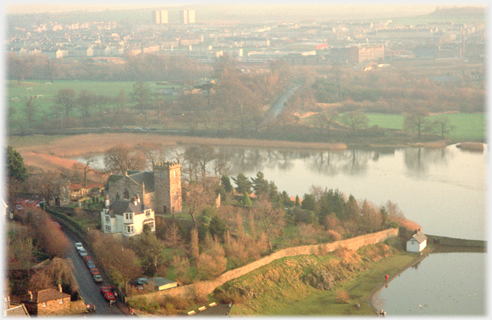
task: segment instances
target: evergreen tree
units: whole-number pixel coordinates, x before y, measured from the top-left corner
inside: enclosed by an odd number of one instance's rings
[[[222,175],[221,178],[221,183],[224,187],[225,191],[228,193],[233,191],[233,187],[230,181],[230,177],[227,175]]]
[[[236,190],[238,193],[245,194],[250,194],[252,186],[252,182],[242,173],[238,173],[237,178],[232,177],[232,179],[235,183],[237,185]]]
[[[227,226],[224,220],[215,214],[210,221],[209,226],[209,231],[212,236],[219,236],[219,237],[223,238],[224,234],[227,230]]]
[[[268,181],[264,178],[264,175],[260,170],[257,174],[256,178],[251,178],[252,184],[253,189],[255,194],[259,199],[269,195],[269,185]]]
[[[252,203],[248,193],[244,193],[243,196],[242,201],[241,201],[243,206],[247,207],[251,207],[252,205]]]
[[[304,194],[303,201],[301,205],[301,207],[302,209],[314,211],[316,207],[316,200],[314,195],[312,194]]]
[[[19,152],[15,150],[10,146],[8,146],[7,153],[7,175],[10,182],[13,178],[21,182],[25,182],[27,178],[27,170],[24,164],[23,159]]]
[[[295,202],[295,207],[301,207],[300,200],[298,195],[296,195]]]

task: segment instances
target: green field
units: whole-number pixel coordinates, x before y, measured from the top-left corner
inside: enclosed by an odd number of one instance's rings
[[[54,99],[60,89],[73,89],[77,97],[82,90],[86,90],[96,95],[102,95],[114,98],[119,94],[120,90],[124,90],[128,102],[131,98],[131,93],[133,89],[134,81],[80,81],[76,80],[70,81],[55,81],[52,83],[44,80],[42,81],[23,81],[19,85],[17,81],[6,81],[6,91],[7,105],[19,111],[15,116],[23,116],[20,110],[28,96],[38,96],[37,102],[41,113],[48,113],[52,107],[56,104]],[[146,83],[155,88],[155,81]],[[14,98],[20,98],[20,101],[12,101],[12,99],[17,100]],[[163,88],[167,86],[159,86],[159,88]]]
[[[450,118],[450,123],[454,128],[446,138],[449,138],[455,140],[478,141],[484,141],[486,137],[486,115],[483,113],[462,113],[458,114],[451,114],[445,115]],[[373,113],[368,113],[366,114],[369,119],[369,127],[376,125],[381,128],[401,130],[403,127],[404,115],[377,114]],[[430,121],[434,117],[440,117],[438,116],[430,116]]]

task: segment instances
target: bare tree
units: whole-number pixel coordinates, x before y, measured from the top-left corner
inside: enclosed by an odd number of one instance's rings
[[[106,167],[109,172],[116,174],[125,174],[129,170],[142,170],[145,166],[145,157],[141,151],[130,147],[129,145],[120,145],[110,149],[105,153],[104,162]]]
[[[184,244],[184,242],[180,234],[179,228],[177,224],[173,222],[168,227],[165,234],[164,243],[167,247],[171,248],[175,251],[178,249],[182,248]]]
[[[79,163],[76,163],[72,166],[75,173],[80,173],[82,176],[82,184],[84,188],[86,187],[87,183],[87,177],[88,173],[92,172],[96,172],[96,170],[91,167],[91,164],[94,163],[95,159],[89,156],[84,156],[83,159],[83,163],[77,162]]]
[[[215,194],[214,189],[210,188],[206,188],[203,183],[197,183],[196,182],[188,184],[187,191],[186,201],[188,209],[188,213],[189,213],[192,219],[194,225],[196,228],[196,224],[195,215],[196,213],[201,211],[204,207],[208,205],[212,205],[215,199]]]
[[[345,113],[345,114],[341,116],[341,122],[349,127],[354,131],[358,129],[363,129],[368,127],[369,120],[365,114],[361,112],[356,111],[352,111],[352,112]]]
[[[264,199],[257,202],[253,209],[255,217],[255,221],[257,221],[260,229],[265,232],[268,238],[270,250],[272,249],[271,242],[273,239],[281,234],[285,223],[284,219],[285,213],[281,208],[275,208],[268,200]]]

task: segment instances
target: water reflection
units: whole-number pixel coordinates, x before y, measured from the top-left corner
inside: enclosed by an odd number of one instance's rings
[[[417,174],[425,174],[428,170],[430,165],[446,165],[449,157],[452,157],[452,155],[447,148],[430,149],[428,148],[416,147],[418,148],[408,148],[404,149],[404,161],[407,168],[409,172]]]

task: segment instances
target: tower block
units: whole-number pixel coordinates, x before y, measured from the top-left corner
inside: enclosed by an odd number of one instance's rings
[[[154,178],[155,192],[154,196],[155,212],[161,214],[166,214],[178,212],[182,210],[181,181],[181,166],[179,162],[164,162],[154,165]]]

